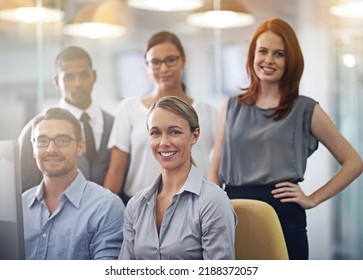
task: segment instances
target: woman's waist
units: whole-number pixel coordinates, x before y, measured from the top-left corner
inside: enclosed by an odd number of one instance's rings
[[[288,179],[278,179],[270,180],[252,181],[248,181],[240,183],[238,182],[223,182],[223,184],[224,186],[235,187],[252,188],[261,187],[275,187],[276,184],[284,182],[298,183],[303,181],[305,179],[303,178],[292,178]]]

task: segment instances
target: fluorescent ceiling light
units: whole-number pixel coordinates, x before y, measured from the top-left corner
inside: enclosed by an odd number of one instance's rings
[[[212,10],[205,12],[192,14],[187,17],[187,22],[194,26],[205,28],[230,28],[246,26],[253,24],[255,20],[254,16],[246,13],[240,13],[231,11],[223,10]]]
[[[0,10],[0,19],[7,21],[20,22],[28,23],[45,22],[51,22],[62,21],[64,14],[61,10],[48,8],[38,7],[20,7],[20,8]]]
[[[64,27],[64,34],[71,36],[87,38],[91,39],[114,38],[123,36],[127,32],[126,28],[120,25],[104,23],[100,22],[83,22],[85,23],[69,24]]]
[[[332,14],[339,17],[358,18],[363,18],[363,1],[357,1],[355,2],[350,2],[338,5],[333,6],[329,8],[331,14]]]
[[[201,0],[128,0],[128,5],[135,8],[140,9],[156,11],[164,11],[168,12],[175,11],[184,11],[191,10],[199,8],[203,5],[203,1]]]
[[[241,27],[251,25],[255,23],[255,17],[248,12],[243,5],[243,1],[239,0],[205,0],[203,7],[202,7],[191,14],[187,17],[187,23],[194,26],[205,28],[228,28]]]
[[[115,38],[123,36],[127,31],[124,22],[124,6],[122,2],[118,0],[107,0],[96,6],[87,6],[78,11],[72,23],[65,25],[63,30],[64,34],[71,36],[93,39],[98,39]]]
[[[343,64],[348,68],[353,68],[356,64],[356,59],[354,55],[350,54],[344,54],[343,57]]]

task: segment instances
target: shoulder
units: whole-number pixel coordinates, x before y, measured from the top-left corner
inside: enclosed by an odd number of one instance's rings
[[[128,201],[126,210],[129,214],[134,215],[138,215],[139,210],[142,208],[142,205],[147,204],[152,198],[153,200],[153,196],[157,190],[157,186],[156,183],[159,179],[159,177],[158,177],[153,184],[142,190],[138,192]]]
[[[139,97],[128,97],[124,99],[119,103],[117,114],[116,117],[116,122],[125,124],[137,122],[139,118],[144,117],[146,111]]]
[[[31,132],[32,128],[33,121],[40,115],[38,114],[28,121],[24,127],[22,129],[19,135],[18,139],[19,141],[23,141],[25,139],[30,139]]]
[[[310,123],[311,123],[312,117],[318,104],[319,103],[312,98],[307,96],[301,95],[299,95],[294,101],[293,105],[292,114],[293,115],[299,116],[303,115],[306,120]]]
[[[120,101],[118,108],[118,113],[119,117],[123,117],[129,116],[140,115],[140,112],[145,110],[144,109],[141,99],[138,97],[128,97]]]
[[[209,103],[209,102],[198,100],[194,100],[192,104],[195,109],[195,110],[204,111],[213,111],[211,112],[217,111],[216,107]]]
[[[231,207],[231,202],[226,193],[222,188],[215,184],[209,181],[207,178],[203,177],[202,186],[200,196],[203,202],[203,204],[211,206],[215,208],[220,208]]]
[[[141,204],[144,201],[151,197],[154,189],[155,189],[155,186],[153,185],[151,185],[142,190],[138,192],[129,200],[128,204],[137,205]]]
[[[226,107],[231,108],[229,107],[238,106],[242,106],[246,104],[244,103],[239,102],[238,98],[244,94],[239,94],[241,95],[233,95],[227,98],[224,103]]]
[[[140,106],[141,102],[141,99],[138,97],[127,97],[120,101],[120,102],[119,106],[122,107],[136,106]]]
[[[221,224],[232,224],[236,222],[236,217],[232,203],[225,191],[218,186],[213,183],[209,181],[205,178],[203,181],[203,185],[202,190],[200,194],[200,214],[201,219],[205,222],[206,226],[211,225],[216,223]]]
[[[18,142],[20,146],[21,151],[23,149],[21,148],[25,145],[23,144],[28,144],[30,146],[31,135],[32,125],[32,121],[30,121],[23,127],[18,137]]]
[[[223,102],[221,111],[227,113],[225,113],[228,119],[231,118],[233,119],[233,116],[242,110],[244,110],[247,108],[252,107],[244,103],[239,102],[238,98],[239,97],[235,95],[229,97]]]
[[[200,124],[203,128],[211,127],[211,124],[214,123],[218,115],[218,109],[210,103],[201,101],[193,101],[193,106],[198,116],[200,123]]]
[[[98,202],[99,205],[107,206],[108,205],[114,205],[123,206],[122,200],[117,195],[113,193],[108,189],[96,183],[91,181],[87,181],[86,192],[83,193],[87,197],[85,198],[91,200],[93,199]]]
[[[130,198],[130,199],[127,204],[127,206],[125,210],[125,217],[127,217],[130,219],[137,219],[138,216],[139,218],[139,214],[142,207],[142,205],[145,201],[145,198],[144,198],[147,191],[148,190],[142,190]]]
[[[31,188],[22,193],[22,198],[24,199],[28,199],[30,197],[34,197],[36,192],[37,186],[35,186]]]
[[[104,118],[105,122],[109,121],[113,122],[114,118],[114,116],[102,109],[101,110],[102,114]]]
[[[37,192],[38,186],[35,186],[31,188],[22,193],[22,203],[24,207],[30,208],[35,198]]]
[[[299,95],[294,101],[294,102],[296,105],[305,106],[314,106],[319,103],[318,102],[312,98],[304,95]]]

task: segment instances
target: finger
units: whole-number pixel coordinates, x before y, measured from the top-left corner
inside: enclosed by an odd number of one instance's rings
[[[294,188],[290,186],[280,186],[280,187],[275,189],[270,192],[273,194],[286,193],[290,193],[294,191]]]
[[[277,184],[274,186],[278,188],[286,186],[292,187],[296,185],[296,184],[289,182],[282,182]]]

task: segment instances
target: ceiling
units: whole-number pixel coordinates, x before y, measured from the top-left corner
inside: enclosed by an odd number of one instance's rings
[[[194,38],[210,40],[213,36],[213,30],[193,27],[186,23],[186,17],[190,12],[156,12],[137,9],[127,6],[126,0],[122,0],[125,4],[128,31],[126,35],[118,40],[112,40],[117,43],[120,41],[125,48],[131,48],[137,45],[143,45],[149,36],[157,31],[166,30],[174,32],[184,40],[194,39]],[[239,41],[248,40],[256,26],[265,19],[271,17],[281,17],[292,23],[296,17],[296,12],[298,0],[239,0],[245,7],[248,11],[256,17],[256,22],[254,26],[240,28],[222,29],[221,36],[223,41]],[[28,26],[0,21],[0,38],[2,38],[2,47],[12,47],[36,44],[37,32],[35,26]],[[65,23],[71,22],[77,11],[83,7],[100,3],[106,0],[52,0],[65,11]],[[60,41],[74,40],[74,38],[67,38],[62,35],[62,26],[59,24],[51,26],[43,26],[42,35],[45,39]],[[14,36],[16,32],[19,36]]]

